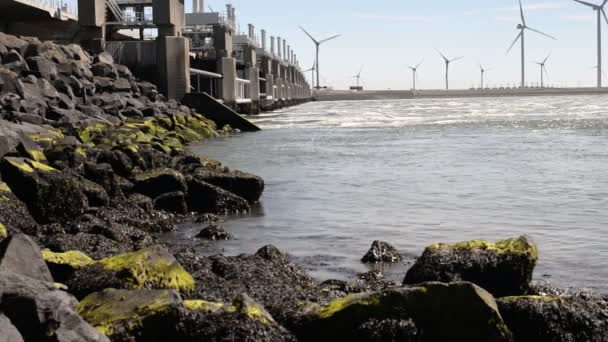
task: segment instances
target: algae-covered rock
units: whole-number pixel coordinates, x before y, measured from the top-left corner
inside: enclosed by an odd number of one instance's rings
[[[8,237],[8,231],[5,226],[1,223],[0,224],[0,242]]]
[[[196,237],[201,239],[214,240],[229,240],[233,239],[233,235],[225,230],[224,228],[218,225],[213,224],[206,227],[197,234]]]
[[[404,284],[414,284],[429,281],[449,282],[454,281],[467,281],[472,282],[484,288],[497,297],[512,295],[522,295],[528,291],[538,257],[537,248],[534,242],[525,235],[519,238],[500,241],[495,243],[484,241],[473,241],[458,243],[453,245],[437,244],[427,247],[422,255],[408,271],[404,280]]]
[[[583,294],[575,296],[530,296],[508,297],[498,299],[498,306],[503,317],[513,334],[515,341],[520,342],[603,342],[608,340],[608,300],[595,295],[587,294]]]
[[[401,256],[397,249],[388,243],[381,241],[374,241],[371,246],[369,251],[366,253],[362,259],[362,262],[367,263],[393,263],[401,261]]]
[[[91,265],[95,263],[95,261],[87,255],[79,251],[71,251],[59,253],[52,252],[48,250],[42,251],[42,255],[55,281],[62,283],[71,277],[75,271]]]
[[[160,318],[165,317],[176,316],[175,312],[181,308],[182,300],[179,294],[173,290],[125,290],[107,289],[101,292],[94,293],[81,300],[77,307],[78,312],[85,320],[99,331],[113,340],[122,340],[128,337],[141,341],[146,341],[145,336],[155,336],[161,335],[167,330],[171,330],[176,321]]]
[[[412,320],[419,332],[417,336],[418,341],[468,341],[473,342],[512,341],[511,334],[502,319],[492,295],[474,284],[463,282],[449,283],[425,283],[412,287],[396,288],[378,292],[355,294],[334,301],[324,306],[310,305],[304,308],[304,314],[294,328],[296,334],[302,341],[329,340],[337,340],[342,341],[355,340],[357,328],[373,319],[380,321],[389,319],[400,320]],[[387,328],[394,329],[391,324]]]
[[[180,191],[185,193],[187,189],[184,176],[180,173],[172,169],[164,168],[141,173],[135,176],[134,181],[135,186],[134,191],[143,194],[152,198],[156,198],[162,194]]]
[[[238,171],[233,171],[224,173],[208,171],[202,171],[197,173],[198,178],[208,183],[219,187],[240,197],[245,198],[248,202],[253,203],[257,202],[261,197],[265,187],[264,179],[254,175]]]

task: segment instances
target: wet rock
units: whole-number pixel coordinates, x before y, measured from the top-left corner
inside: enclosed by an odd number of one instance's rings
[[[404,280],[404,284],[414,284],[429,281],[438,281],[447,282],[463,280],[472,282],[486,289],[496,297],[527,294],[538,257],[536,244],[524,236],[517,239],[506,240],[493,243],[482,241],[472,241],[459,243],[454,245],[438,244],[427,247],[422,255],[408,271]]]
[[[192,211],[203,213],[228,214],[233,213],[242,213],[250,211],[249,203],[243,198],[205,182],[195,177],[188,177],[188,208]]]
[[[225,231],[221,226],[217,225],[210,225],[199,232],[196,236],[197,238],[211,240],[229,240],[233,239],[233,235]]]
[[[116,199],[116,198],[120,199],[124,197],[124,195],[118,179],[114,173],[112,168],[109,164],[99,163],[101,164],[86,163],[84,165],[85,177],[90,180],[98,184],[103,187],[108,195],[112,198]]]
[[[173,213],[185,215],[188,211],[185,194],[179,190],[174,192],[166,193],[161,195],[154,200],[154,208],[157,210],[161,210]]]
[[[292,329],[301,341],[326,340],[356,340],[357,328],[363,326],[371,320],[383,321],[388,320],[406,321],[411,319],[420,332],[416,336],[421,341],[477,341],[481,342],[500,341],[513,341],[510,332],[501,317],[493,297],[487,292],[474,284],[462,282],[448,284],[442,283],[426,283],[411,287],[397,288],[384,291],[351,295],[334,301],[324,306],[311,305],[304,309],[304,314]],[[378,328],[387,328],[386,332],[376,330],[376,334],[389,336],[395,332],[395,324],[368,323]]]
[[[88,206],[87,198],[80,190],[78,183],[73,179],[66,177],[59,171],[41,163],[27,159],[6,157],[0,163],[0,171],[3,176],[3,180],[8,184],[15,195],[27,205],[32,216],[39,222],[44,223],[61,221],[81,215]]]
[[[268,245],[259,249],[255,254],[257,256],[269,261],[273,261],[286,262],[288,261],[287,255],[274,246],[270,245]]]
[[[144,211],[149,213],[153,211],[154,207],[154,203],[153,200],[146,196],[139,194],[131,194],[127,199],[131,204],[136,206],[144,210]]]
[[[5,314],[0,313],[0,342],[23,342],[23,338],[17,329],[12,323],[9,318],[4,315]]]
[[[138,341],[160,341],[154,336],[163,336],[167,330],[172,330],[178,321],[169,318],[178,316],[177,312],[182,306],[182,300],[179,294],[173,290],[140,290],[134,291],[126,290],[106,289],[106,290],[92,294],[82,300],[78,306],[78,311],[83,318],[101,332],[115,341],[125,340],[129,337],[139,336]]]
[[[362,259],[362,262],[367,263],[395,263],[401,261],[401,256],[397,249],[388,243],[381,241],[374,241],[369,251],[365,255]]]
[[[134,191],[145,195],[152,198],[156,198],[161,195],[167,193],[179,191],[185,193],[187,190],[185,177],[180,173],[171,169],[166,168],[164,169],[158,169],[138,174],[134,177],[134,182],[135,186]]]
[[[605,341],[608,336],[608,301],[596,295],[583,294],[579,296],[534,296],[506,297],[498,300],[498,305],[505,322],[513,333],[515,341],[522,342],[545,341],[549,342],[568,341],[577,342],[589,341],[596,342]]]
[[[72,277],[75,271],[91,265],[95,263],[95,261],[83,252],[77,251],[71,251],[59,253],[52,252],[48,250],[42,251],[42,255],[51,273],[54,280],[60,283],[62,283]]]
[[[33,279],[49,282],[53,282],[53,279],[49,271],[38,247],[35,242],[30,239],[27,235],[21,234],[16,234],[4,239],[0,244],[0,272],[15,272]]]
[[[124,253],[129,252],[129,248],[123,244],[121,244],[102,235],[97,234],[81,233],[71,234],[61,233],[59,234],[55,234],[41,238],[41,244],[55,252],[66,252],[78,250],[86,254],[95,259],[101,259]]]
[[[372,319],[359,326],[356,330],[356,337],[355,341],[368,342],[401,341],[399,342],[417,342],[421,340],[418,338],[419,332],[411,319],[404,320],[396,319],[388,319],[380,320]]]
[[[260,198],[264,190],[264,183],[263,179],[257,176],[238,171],[234,171],[227,173],[223,173],[206,171],[197,173],[197,177],[201,180],[221,188],[245,199],[251,203],[257,202]]]
[[[91,181],[85,179],[81,179],[77,182],[79,183],[79,187],[87,199],[89,206],[94,207],[99,207],[108,206],[110,203],[110,199],[105,189],[101,186]]]

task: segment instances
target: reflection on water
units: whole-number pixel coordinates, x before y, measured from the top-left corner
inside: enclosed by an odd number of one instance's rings
[[[535,276],[566,285],[594,287],[608,292],[608,209],[608,136],[608,96],[567,97],[345,102],[314,103],[263,115],[256,120],[265,131],[214,140],[192,148],[194,152],[221,160],[228,166],[260,175],[267,181],[267,189],[260,204],[250,215],[229,219],[224,226],[236,236],[237,240],[215,244],[216,251],[228,254],[249,253],[268,243],[290,252],[295,260],[319,278],[347,278],[369,269],[359,262],[375,238],[390,241],[406,255],[404,263],[384,269],[391,278],[401,280],[409,264],[428,244],[481,238],[493,240],[528,234],[539,243],[541,260]],[[189,245],[201,226],[185,226],[169,238]]]

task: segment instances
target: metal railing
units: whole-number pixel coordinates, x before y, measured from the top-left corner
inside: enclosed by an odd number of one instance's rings
[[[114,16],[118,22],[120,22],[124,21],[123,14],[122,10],[121,10],[116,1],[117,0],[106,0],[106,5],[107,7]]]
[[[239,103],[246,103],[251,102],[250,89],[251,85],[251,81],[246,79],[236,78],[235,88],[236,102]]]
[[[191,80],[191,87],[194,92],[204,92],[208,93],[211,97],[217,98],[219,85],[218,82],[223,79],[223,75],[198,69],[190,68]]]

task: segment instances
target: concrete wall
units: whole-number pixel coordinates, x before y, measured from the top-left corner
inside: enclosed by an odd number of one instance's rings
[[[166,94],[168,98],[180,100],[184,95],[190,91],[190,76],[189,39],[181,37],[159,37],[157,40],[157,47],[158,63],[160,78],[159,87],[162,93]]]

